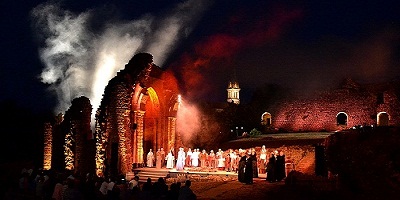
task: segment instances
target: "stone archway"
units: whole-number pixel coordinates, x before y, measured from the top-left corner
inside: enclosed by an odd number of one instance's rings
[[[146,112],[144,116],[144,129],[143,140],[144,158],[151,148],[155,153],[155,150],[161,146],[163,142],[162,138],[161,129],[161,120],[160,103],[156,91],[151,87],[147,89],[145,96],[147,96],[145,101],[141,101],[143,105],[140,107]]]
[[[385,112],[381,112],[377,114],[377,126],[389,126],[389,115]]]
[[[266,112],[264,112],[261,117],[261,124],[265,126],[267,126],[271,125],[271,121],[272,117],[270,113]]]
[[[337,126],[338,125],[346,126],[348,122],[348,115],[344,112],[339,112],[336,117]]]
[[[132,58],[123,70],[119,71],[115,77],[110,80],[104,91],[103,98],[96,114],[96,131],[95,135],[96,139],[96,174],[100,176],[111,173],[113,175],[125,174],[132,171],[132,168],[144,166],[145,160],[145,153],[150,149],[169,144],[162,136],[175,135],[173,127],[176,126],[168,120],[175,117],[168,111],[169,109],[171,96],[176,96],[178,86],[175,87],[174,80],[163,74],[161,69],[152,62],[152,55],[145,53],[139,53]]]

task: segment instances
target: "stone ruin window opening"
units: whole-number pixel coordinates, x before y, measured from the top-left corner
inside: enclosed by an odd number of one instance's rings
[[[336,117],[337,123],[337,125],[347,125],[348,119],[348,115],[344,112],[339,112]]]
[[[389,115],[385,112],[379,112],[377,115],[377,126],[389,126]]]
[[[266,112],[262,114],[261,119],[261,124],[267,126],[271,125],[272,121],[271,123],[271,114],[267,112]]]

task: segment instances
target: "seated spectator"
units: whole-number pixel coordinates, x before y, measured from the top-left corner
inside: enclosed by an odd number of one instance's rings
[[[169,200],[178,200],[180,187],[181,187],[181,182],[176,182],[178,183],[173,183],[170,185],[170,189],[167,193],[167,195],[166,199]]]
[[[157,199],[160,198],[165,198],[167,194],[168,190],[168,186],[165,182],[164,178],[161,177],[157,179],[159,180],[153,184],[152,195],[153,197]]]
[[[140,191],[139,178],[140,177],[136,175],[129,183],[129,189],[132,195],[137,195]]]
[[[74,177],[68,177],[66,183],[67,187],[64,191],[63,194],[63,198],[61,199],[65,200],[74,199],[78,200],[83,199],[83,196],[79,189],[78,189],[76,184],[75,179]]]
[[[148,180],[143,184],[142,189],[142,191],[151,191],[152,187],[152,181],[150,177],[146,179]]]
[[[179,196],[178,200],[196,200],[197,198],[197,197],[194,193],[190,187],[191,186],[191,182],[190,180],[186,180],[184,186],[180,188],[179,195]]]

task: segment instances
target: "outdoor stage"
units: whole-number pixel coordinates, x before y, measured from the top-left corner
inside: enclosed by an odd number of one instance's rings
[[[193,168],[187,167],[183,170],[169,169],[163,168],[159,169],[152,167],[146,167],[142,168],[137,168],[133,169],[133,172],[130,172],[126,174],[126,180],[131,180],[135,175],[139,175],[140,182],[144,182],[150,177],[154,183],[159,177],[166,178],[173,178],[191,176],[199,176],[203,177],[212,176],[220,176],[232,178],[237,178],[238,173],[232,172],[228,172],[223,170],[211,169]],[[266,178],[266,174],[259,174],[259,178]]]

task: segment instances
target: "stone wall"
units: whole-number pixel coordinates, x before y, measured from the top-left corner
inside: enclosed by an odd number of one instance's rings
[[[305,174],[309,174],[314,175],[315,173],[315,147],[312,145],[305,145],[301,146],[297,145],[292,145],[294,146],[283,146],[276,148],[270,148],[266,147],[267,153],[267,157],[271,151],[272,152],[276,150],[284,152],[286,165],[287,165],[287,170],[289,171],[294,170],[299,171]],[[257,155],[260,155],[261,146],[256,146],[258,147],[255,147]]]
[[[71,152],[73,171],[85,174],[94,172],[94,162],[95,164],[94,156],[95,149],[93,135],[90,126],[92,107],[88,98],[84,97],[80,97],[73,100],[70,108],[66,111],[65,115],[59,114],[56,118],[53,124],[49,122],[45,124],[44,151],[44,169],[48,170],[50,169],[58,171],[62,171],[66,170],[66,157],[65,153],[66,137],[68,136],[71,140],[68,141]]]
[[[88,98],[84,97],[80,97],[73,100],[70,108],[66,113],[64,118],[64,122],[70,129],[73,134],[75,144],[74,145],[74,170],[84,174],[89,173],[94,173],[94,142],[90,125],[92,107]]]
[[[354,126],[363,125],[377,125],[377,114],[381,112],[385,112],[390,116],[389,125],[394,126],[400,124],[399,109],[399,100],[396,94],[396,90],[392,90],[388,87],[377,87],[365,86],[345,85],[338,89],[329,91],[317,92],[311,95],[291,99],[272,106],[268,112],[272,114],[272,125],[277,131],[286,132],[332,131],[348,129]],[[347,116],[347,124],[343,125],[338,124],[336,116],[340,113],[345,113]],[[379,100],[382,94],[382,101]]]

